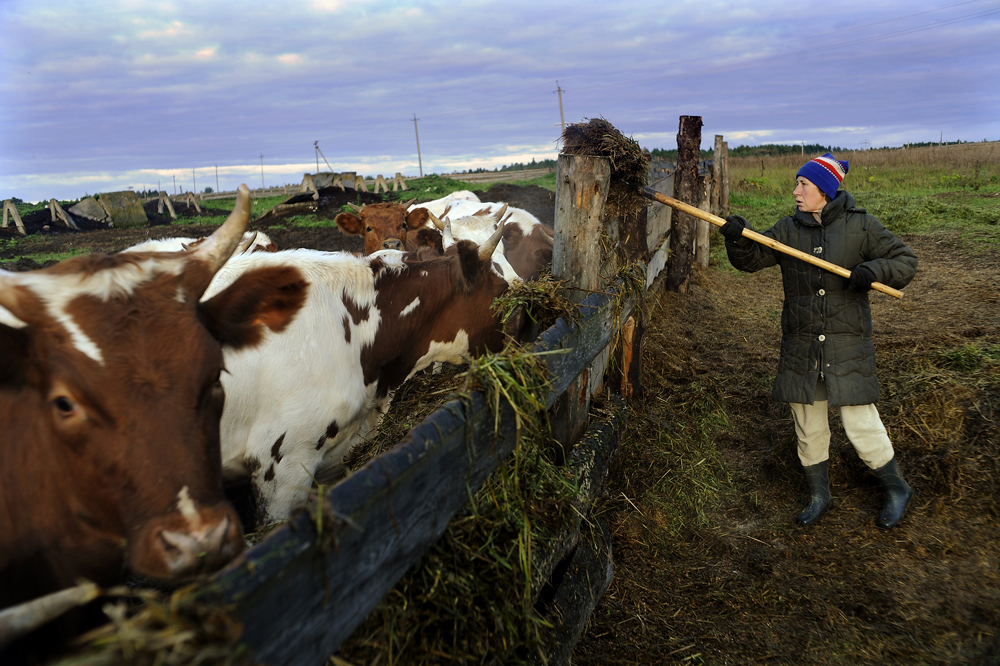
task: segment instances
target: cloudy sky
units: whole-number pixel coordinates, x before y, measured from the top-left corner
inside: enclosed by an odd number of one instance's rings
[[[315,140],[333,169],[370,175],[419,172],[414,116],[425,175],[555,157],[561,121],[557,89],[561,89],[565,123],[602,116],[646,148],[674,148],[679,115],[702,115],[704,148],[722,133],[731,146],[801,142],[857,148],[924,141],[1000,139],[1000,0],[844,0],[840,2],[689,0],[662,3],[496,0],[429,2],[402,0],[163,1],[153,0],[0,0],[0,198],[73,199],[96,192],[160,187],[165,190],[217,187],[230,190],[243,181],[255,188],[265,184],[299,183],[304,172],[316,171]]]

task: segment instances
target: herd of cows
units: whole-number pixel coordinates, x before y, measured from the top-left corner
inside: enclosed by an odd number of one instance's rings
[[[222,567],[245,548],[242,522],[223,492],[224,484],[251,483],[258,526],[285,519],[308,495],[315,475],[337,473],[344,455],[377,423],[402,381],[436,362],[460,362],[484,351],[499,351],[516,326],[502,324],[490,304],[513,284],[535,277],[552,258],[552,230],[525,211],[479,200],[470,191],[407,207],[399,203],[373,204],[336,216],[342,232],[364,236],[366,255],[276,248],[263,233],[245,233],[250,218],[250,192],[243,186],[230,218],[209,238],[154,240],[115,254],[76,257],[46,269],[0,276],[0,610],[73,585],[81,578],[111,586],[126,574],[174,583]]]

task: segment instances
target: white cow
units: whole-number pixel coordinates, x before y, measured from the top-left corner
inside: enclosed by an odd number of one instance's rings
[[[220,427],[223,473],[231,481],[249,478],[257,501],[258,520],[262,523],[283,519],[306,498],[313,476],[324,459],[338,464],[359,438],[358,434],[384,410],[393,390],[411,375],[437,361],[459,363],[476,354],[502,348],[504,335],[491,301],[507,289],[507,283],[496,273],[491,256],[502,235],[502,228],[480,247],[461,242],[445,255],[424,261],[409,261],[398,251],[381,251],[365,257],[305,250],[235,256],[220,270],[205,297],[234,283],[250,269],[287,267],[289,274],[300,275],[308,284],[308,293],[297,314],[287,327],[272,328],[263,320],[259,341],[225,357],[224,385],[226,400]]]
[[[149,240],[122,250],[122,252],[173,252],[193,249],[206,240],[206,237],[196,238],[182,237]],[[264,251],[271,252],[277,252],[277,247],[265,233],[258,231],[249,231],[244,233],[241,241],[234,254],[235,255]]]
[[[470,191],[464,190],[450,193],[444,197],[431,201],[423,203],[411,205],[408,209],[409,212],[415,208],[426,208],[438,217],[442,217],[446,208],[451,205],[461,202],[474,202],[478,203],[480,201],[477,195]]]

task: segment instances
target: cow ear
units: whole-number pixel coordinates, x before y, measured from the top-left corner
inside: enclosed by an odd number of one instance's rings
[[[411,210],[406,216],[406,222],[410,230],[424,228],[430,218],[428,209],[422,207]]]
[[[335,217],[335,222],[343,233],[351,235],[362,235],[364,226],[360,218],[351,213],[342,212]]]
[[[28,357],[28,334],[25,329],[16,328],[0,323],[0,372],[0,386],[13,387],[23,386],[27,379]]]
[[[198,306],[200,318],[213,337],[224,346],[236,349],[255,346],[260,343],[266,328],[277,333],[284,330],[293,320],[304,304],[308,293],[308,283],[298,269],[290,266],[271,266],[250,271],[242,275],[230,286]]]

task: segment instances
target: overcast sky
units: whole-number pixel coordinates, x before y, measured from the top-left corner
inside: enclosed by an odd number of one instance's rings
[[[664,3],[496,0],[433,2],[378,0],[316,0],[253,2],[118,0],[0,0],[0,198],[73,199],[96,192],[160,187],[166,191],[215,188],[230,189],[244,181],[253,188],[265,184],[300,183],[303,173],[316,171],[315,140],[335,171],[357,171],[365,175],[419,174],[415,115],[425,175],[555,157],[560,130],[559,85],[567,124],[601,116],[646,148],[675,148],[679,115],[702,115],[704,148],[721,133],[731,146],[801,142],[857,148],[925,141],[1000,139],[1000,0],[847,0],[837,3],[772,0],[757,2],[698,0]]]

